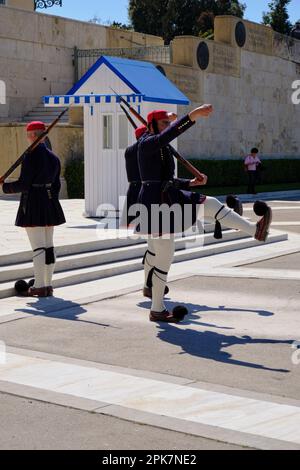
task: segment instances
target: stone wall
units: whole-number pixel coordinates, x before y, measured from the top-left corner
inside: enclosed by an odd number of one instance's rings
[[[179,139],[179,149],[185,157],[240,158],[254,146],[258,146],[263,154],[270,157],[300,157],[300,106],[292,103],[292,83],[300,78],[300,42],[274,33],[270,28],[233,17],[216,17],[215,32],[215,42],[189,36],[175,38],[172,44],[173,64],[161,64],[167,75],[190,99],[193,104],[179,109],[180,115],[203,102],[214,104],[215,113],[207,120],[202,120],[193,128]],[[65,93],[73,83],[72,51],[75,45],[80,48],[129,47],[129,44],[139,43],[143,45],[163,45],[162,38],[129,32],[37,13],[20,11],[0,6],[0,80],[5,80],[7,87],[7,105],[0,105],[0,121],[10,121],[19,119],[37,103],[43,95]],[[57,151],[64,159],[71,149],[71,145],[82,147],[82,129],[71,126],[69,132],[65,126],[58,126],[51,137],[58,140]],[[1,149],[4,145],[12,162],[24,147],[24,143],[18,147],[20,129],[16,126],[14,131],[4,126],[0,131],[2,136]],[[72,137],[68,148],[61,149],[60,144],[64,139],[57,136],[68,132]],[[82,118],[79,111],[72,116],[72,123],[80,123]],[[1,155],[0,168],[4,169],[8,164]],[[30,24],[31,28],[27,28],[23,25]]]
[[[276,157],[286,156],[300,157],[300,105],[292,104],[292,83],[300,78],[300,42],[294,41],[284,36],[277,35],[268,27],[230,17],[216,17],[215,42],[193,37],[179,37],[174,40],[172,46],[175,66],[163,66],[168,76],[193,101],[190,107],[181,107],[180,113],[187,112],[201,102],[212,103],[214,107],[214,114],[207,120],[202,120],[193,128],[179,139],[179,149],[184,156],[196,158],[207,157],[220,158],[224,157],[239,158],[247,153],[253,146],[257,146],[265,156]],[[244,45],[238,46],[236,32],[238,22],[239,31],[245,29]],[[243,35],[237,38],[243,39]]]
[[[17,8],[23,10],[34,11],[34,0],[6,0],[5,5],[12,8]]]
[[[19,121],[40,102],[42,96],[52,94],[64,94],[71,88],[74,83],[73,51],[75,46],[82,49],[125,47],[132,47],[132,44],[149,45],[163,45],[163,39],[154,36],[110,28],[104,26],[53,16],[31,11],[23,11],[18,9],[0,6],[0,79],[6,83],[6,105],[0,105],[0,122]]]

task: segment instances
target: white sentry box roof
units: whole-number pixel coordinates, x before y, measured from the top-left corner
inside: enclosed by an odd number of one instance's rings
[[[107,214],[104,205],[110,205],[110,214],[115,215],[121,208],[122,202],[119,198],[126,195],[128,185],[125,168],[124,152],[126,147],[135,141],[134,133],[119,104],[121,96],[144,117],[153,109],[165,109],[170,112],[177,112],[179,105],[189,105],[189,99],[159,70],[151,63],[113,57],[102,56],[96,62],[66,95],[60,95],[44,96],[44,106],[51,107],[79,106],[84,108],[84,148],[85,170],[85,214],[89,217],[103,216]],[[137,125],[141,124],[132,116]]]

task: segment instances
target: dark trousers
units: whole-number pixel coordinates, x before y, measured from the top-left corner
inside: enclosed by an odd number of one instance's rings
[[[248,186],[247,193],[249,194],[253,194],[256,192],[255,189],[255,185],[257,181],[257,171],[248,171]]]

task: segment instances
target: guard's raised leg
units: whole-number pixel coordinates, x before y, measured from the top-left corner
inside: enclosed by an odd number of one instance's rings
[[[211,197],[207,197],[204,206],[204,216],[207,217],[215,218],[218,223],[228,227],[226,228],[238,229],[252,236],[259,241],[266,241],[269,232],[269,228],[272,220],[272,210],[265,202],[257,201],[254,205],[254,210],[255,214],[262,217],[259,223],[251,222],[237,214],[237,213],[221,204],[221,202],[216,199]]]

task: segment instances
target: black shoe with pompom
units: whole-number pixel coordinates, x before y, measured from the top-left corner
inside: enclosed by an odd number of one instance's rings
[[[226,199],[226,202],[227,206],[239,215],[242,216],[243,214],[243,207],[242,203],[239,198],[235,195],[228,195]]]
[[[15,287],[15,290],[18,295],[22,295],[27,294],[28,291],[30,286],[29,285],[25,280],[18,280],[15,284],[14,289]]]
[[[173,312],[169,312],[168,310],[164,310],[163,312],[156,312],[152,311],[151,310],[149,319],[153,322],[177,323],[184,320],[184,318],[188,313],[188,309],[187,311],[186,307],[180,306],[178,306],[173,309]]]
[[[272,210],[270,206],[263,201],[256,201],[254,204],[253,209],[255,213],[257,216],[262,217],[261,219],[257,224],[257,228],[256,232],[255,237],[256,240],[264,242],[266,241],[269,234],[269,230],[272,220]]]

